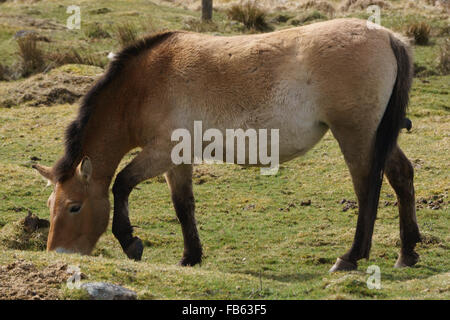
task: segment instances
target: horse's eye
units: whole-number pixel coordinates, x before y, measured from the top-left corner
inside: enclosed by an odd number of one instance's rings
[[[69,208],[69,212],[72,213],[76,214],[77,212],[78,214],[81,209],[81,205],[71,205]]]

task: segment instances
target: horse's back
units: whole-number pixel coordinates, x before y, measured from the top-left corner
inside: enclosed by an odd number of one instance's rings
[[[159,98],[157,105],[147,104],[147,114],[141,119],[158,119],[156,125],[166,133],[178,128],[192,129],[194,120],[202,120],[204,128],[216,128],[220,130],[231,128],[280,129],[280,156],[285,158],[304,153],[319,141],[328,128],[337,123],[347,123],[349,127],[366,123],[377,123],[383,113],[388,101],[396,75],[396,61],[389,44],[389,31],[368,26],[366,21],[355,19],[338,19],[265,34],[222,37],[186,32],[176,33],[162,49],[147,53],[155,63],[158,72],[151,72],[151,68],[146,68],[149,81],[143,81],[152,91],[150,83],[163,83],[154,90]],[[155,126],[151,125],[147,131],[153,135]]]

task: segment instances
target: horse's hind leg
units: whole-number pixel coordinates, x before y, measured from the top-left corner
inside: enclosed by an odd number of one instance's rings
[[[201,262],[202,254],[202,249],[196,225],[195,216],[194,217],[195,204],[192,187],[192,165],[179,165],[166,172],[165,176],[171,192],[173,204],[178,218],[181,224],[184,241],[184,251],[183,256],[179,263],[180,265],[185,266],[189,265],[192,266]]]
[[[368,258],[371,246],[372,237],[377,210],[377,208],[369,198],[369,194],[371,193],[376,195],[382,183],[376,184],[370,183],[369,178],[371,166],[372,141],[374,141],[376,128],[367,128],[359,131],[355,130],[355,126],[351,125],[346,127],[336,128],[331,127],[333,134],[338,141],[351,174],[355,192],[357,197],[359,210],[357,224],[353,244],[349,251],[339,258],[336,263],[330,270],[330,272],[356,269],[358,260],[364,258]]]
[[[415,195],[413,183],[413,178],[414,174],[412,165],[398,146],[397,146],[387,160],[385,169],[385,173],[390,183],[397,195],[399,210],[400,225],[401,249],[399,257],[394,267],[400,267],[411,266],[417,263],[419,256],[414,250],[416,243],[420,241],[420,236],[419,229],[417,224],[415,206]]]
[[[146,147],[118,174],[113,186],[114,202],[114,211],[112,227],[112,231],[114,235],[120,243],[124,251],[130,259],[140,260],[143,252],[143,246],[142,242],[139,238],[132,235],[133,229],[129,221],[128,201],[129,195],[135,186],[141,182],[148,179],[164,173],[170,168],[171,161],[170,158],[170,152],[157,152],[154,148]]]

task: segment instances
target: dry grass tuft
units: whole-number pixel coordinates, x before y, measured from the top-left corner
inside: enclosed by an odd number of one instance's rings
[[[190,18],[185,19],[183,29],[190,31],[197,32],[215,32],[219,31],[219,26],[214,22],[210,20],[209,21],[205,21],[192,17],[188,17]]]
[[[138,30],[137,26],[131,23],[123,23],[116,26],[115,30],[115,34],[116,38],[121,46],[122,47],[126,47],[134,43],[138,38]]]
[[[266,11],[259,7],[256,1],[247,1],[246,3],[233,5],[232,7],[227,10],[227,14],[230,19],[238,21],[244,24],[247,29],[251,30],[262,31],[266,31],[271,30],[271,28],[266,21],[267,15]]]
[[[421,22],[419,23],[415,23],[408,26],[406,33],[409,37],[413,37],[415,41],[416,44],[421,45],[427,45],[429,42],[429,40],[431,29],[430,25],[425,22]]]
[[[90,65],[94,66],[103,67],[106,65],[106,58],[102,59],[99,55],[94,54],[86,50],[81,50],[73,48],[69,48],[69,49],[61,51],[54,50],[54,52],[48,53],[47,57],[50,63],[46,70],[66,64],[75,64]]]
[[[99,23],[95,22],[96,23],[88,24],[84,29],[84,34],[88,37],[94,39],[99,39],[110,38],[111,36],[108,31],[105,30]]]
[[[0,63],[0,81],[7,80],[7,70],[5,66],[2,66],[4,65]]]
[[[328,17],[319,11],[315,10],[313,11],[304,13],[290,20],[290,24],[294,26],[297,26],[305,24],[309,22],[316,21],[326,20],[329,18]]]
[[[342,10],[340,11],[359,10],[363,10],[372,5],[376,5],[380,7],[381,8],[387,8],[391,7],[391,3],[381,0],[345,0],[341,5],[340,9]]]
[[[448,38],[447,38],[442,46],[441,45],[440,52],[438,68],[443,75],[447,75],[450,74],[450,39]]]
[[[331,17],[335,15],[336,10],[334,6],[328,2],[326,1],[309,0],[305,3],[301,5],[301,8],[308,9],[314,9],[319,11],[325,13]]]
[[[33,74],[41,72],[45,69],[45,55],[44,53],[38,44],[38,39],[33,35],[27,35],[29,36],[22,37],[17,40],[18,48],[18,54],[20,58],[20,62],[21,72],[23,76],[27,76]]]

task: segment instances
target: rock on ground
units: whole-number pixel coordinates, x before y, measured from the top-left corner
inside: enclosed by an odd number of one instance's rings
[[[85,283],[81,285],[81,288],[87,291],[91,299],[98,300],[134,300],[137,298],[137,294],[135,292],[125,288],[118,285],[108,283],[100,282],[92,282],[90,283]]]

